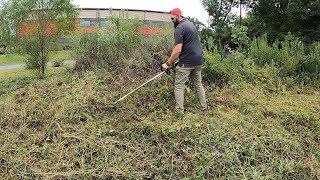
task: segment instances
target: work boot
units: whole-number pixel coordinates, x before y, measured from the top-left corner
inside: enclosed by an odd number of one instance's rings
[[[212,108],[209,106],[208,106],[206,107],[201,108],[201,111],[207,111]]]

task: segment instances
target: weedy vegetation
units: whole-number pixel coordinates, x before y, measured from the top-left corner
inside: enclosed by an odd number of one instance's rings
[[[293,54],[300,44],[279,50],[266,44],[263,37],[254,40],[247,54],[236,52],[224,59],[217,51],[205,52],[204,78],[208,101],[212,108],[201,113],[192,85],[186,86],[186,102],[187,112],[183,114],[174,112],[173,88],[173,77],[168,75],[160,77],[112,108],[110,104],[151,77],[160,72],[160,65],[170,54],[173,45],[171,29],[159,36],[143,37],[131,30],[137,27],[137,23],[116,19],[110,29],[98,29],[92,34],[84,34],[73,38],[74,50],[79,59],[73,70],[62,70],[44,80],[36,80],[26,84],[22,88],[10,89],[13,80],[7,79],[4,88],[6,97],[0,106],[0,177],[11,179],[184,179],[320,179],[320,103],[318,70],[313,65],[319,63],[319,45],[315,45],[310,54]],[[287,61],[279,61],[279,56]],[[19,77],[12,77],[20,82]],[[287,44],[289,40],[281,43]]]

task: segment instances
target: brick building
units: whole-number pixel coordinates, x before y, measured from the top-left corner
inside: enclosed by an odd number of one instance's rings
[[[139,18],[141,27],[139,32],[144,35],[157,34],[161,34],[165,26],[171,21],[170,16],[168,12],[154,11],[147,10],[119,9],[114,9],[92,8],[79,8],[79,18],[74,21],[77,25],[77,29],[73,33],[78,33],[82,31],[92,32],[97,25],[103,27],[107,27],[111,16],[120,17],[128,19],[132,19]],[[33,29],[35,22],[31,21],[27,21],[22,24],[18,31],[20,36],[24,36],[31,32]],[[46,33],[53,33],[57,30],[54,22],[50,22],[45,30]]]

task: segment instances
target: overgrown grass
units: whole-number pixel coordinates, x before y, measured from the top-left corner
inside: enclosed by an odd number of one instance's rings
[[[173,76],[165,76],[154,81],[133,94],[117,105],[112,104],[116,100],[161,71],[157,65],[166,60],[171,48],[167,41],[170,34],[159,37],[142,38],[131,32],[135,24],[116,20],[112,31],[99,30],[91,34],[84,34],[75,41],[78,56],[77,71],[61,73],[43,80],[34,81],[7,96],[0,108],[0,176],[6,179],[320,179],[320,100],[319,89],[297,86],[291,76],[280,77],[282,68],[268,58],[256,59],[263,55],[272,56],[271,50],[263,46],[266,51],[255,50],[257,56],[249,57],[241,53],[235,53],[224,59],[216,52],[206,52],[206,61],[204,69],[204,76],[208,101],[212,108],[202,113],[192,86],[186,86],[186,114],[174,112]],[[309,65],[318,63],[316,52],[312,57]],[[290,67],[284,75],[294,73]],[[289,59],[292,51],[284,51]],[[318,73],[318,69],[311,69],[310,73]]]
[[[49,61],[60,60],[74,60],[73,51],[71,50],[66,50],[62,51],[51,51],[49,54]]]
[[[13,94],[15,91],[24,87],[31,83],[32,83],[38,80],[37,76],[31,71],[30,70],[22,69],[17,69],[15,70],[10,70],[0,71],[0,104],[2,104],[7,97],[9,95]],[[72,68],[73,65],[65,65],[65,66],[57,68],[51,68],[53,67],[48,68],[48,73],[47,75],[49,78],[53,76],[57,76],[63,72],[71,68]]]
[[[23,64],[25,60],[25,57],[21,55],[15,54],[3,54],[5,55],[0,55],[0,66],[4,65],[19,64]],[[72,54],[73,52],[69,50],[67,51],[53,51],[49,53],[49,61],[64,60],[72,60],[74,59]]]
[[[4,65],[17,64],[22,64],[25,58],[21,55],[13,54],[3,54],[1,55],[0,56],[0,65]]]
[[[0,136],[0,175],[5,178],[28,178],[61,179],[70,178],[81,179],[88,178],[117,179],[183,179],[319,179],[320,157],[319,149],[320,143],[320,129],[319,125],[320,109],[319,92],[313,89],[297,88],[292,91],[283,91],[276,93],[271,93],[258,86],[244,85],[237,88],[226,86],[222,89],[207,89],[208,101],[214,107],[205,113],[200,111],[192,88],[186,90],[186,105],[188,112],[184,114],[173,113],[172,77],[166,75],[138,91],[115,107],[109,105],[149,77],[141,78],[128,73],[126,77],[101,70],[99,71],[89,71],[79,76],[75,74],[62,74],[44,81],[36,82],[19,90],[0,107]]]

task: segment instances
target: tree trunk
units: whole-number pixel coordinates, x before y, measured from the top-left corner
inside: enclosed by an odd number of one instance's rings
[[[240,0],[240,26],[242,26],[242,1]]]
[[[45,67],[45,60],[46,62],[45,57],[46,59],[45,54],[45,49],[44,45],[45,47],[45,41],[44,43],[45,39],[43,38],[45,38],[43,33],[44,33],[42,30],[41,35],[41,50],[40,65],[40,78],[43,79],[44,79]]]

